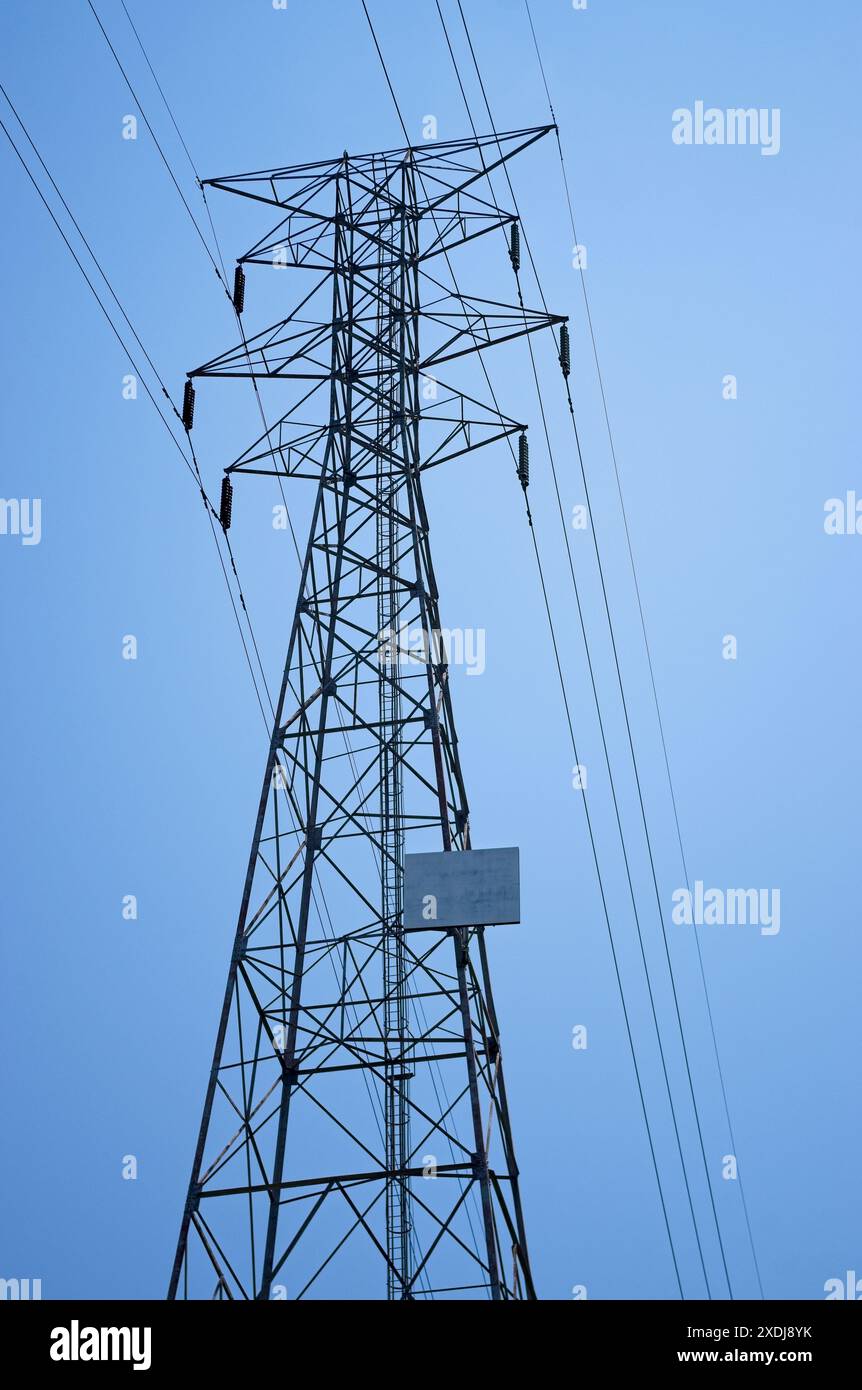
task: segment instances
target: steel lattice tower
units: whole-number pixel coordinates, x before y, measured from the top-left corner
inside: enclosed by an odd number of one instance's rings
[[[240,259],[239,284],[249,263],[298,267],[314,273],[314,287],[295,312],[189,375],[276,379],[289,396],[289,409],[226,472],[308,479],[315,497],[198,1141],[168,1297],[379,1297],[534,1297],[483,927],[405,929],[401,909],[404,847],[457,852],[471,848],[469,808],[458,753],[422,483],[424,471],[522,431],[525,427],[439,381],[439,366],[508,339],[564,322],[555,316],[477,299],[446,288],[433,272],[460,244],[516,221],[477,193],[480,179],[550,130],[548,126],[496,136],[430,145],[207,181],[211,185],[279,208],[279,224]],[[424,633],[418,649],[404,650],[404,633]]]

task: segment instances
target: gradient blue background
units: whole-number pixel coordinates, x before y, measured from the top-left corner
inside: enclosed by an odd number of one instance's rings
[[[579,13],[563,0],[533,0],[567,157],[691,875],[711,885],[780,887],[781,934],[703,928],[702,947],[764,1289],[773,1298],[822,1298],[824,1281],[862,1266],[858,1169],[860,660],[858,615],[862,538],[824,535],[823,502],[862,484],[858,460],[858,7],[850,3],[593,0]],[[44,499],[41,545],[0,536],[3,618],[3,1130],[0,1276],[42,1278],[44,1297],[160,1297],[167,1287],[267,745],[200,500],[146,397],[122,400],[122,377],[131,368],[4,141],[2,494]],[[507,457],[501,452],[434,478],[428,497],[444,623],[487,629],[487,670],[480,680],[455,673],[455,699],[477,844],[522,846],[524,924],[493,932],[492,960],[535,1275],[542,1297],[665,1298],[676,1294],[586,837],[528,534]],[[121,118],[135,109],[86,5],[16,1],[0,16],[0,74],[167,382],[177,392],[186,370],[235,342],[233,319],[143,124],[136,143],[121,139]],[[269,0],[137,0],[129,6],[200,172],[207,177],[403,143],[358,0],[271,7]],[[555,149],[548,139],[511,169],[551,308],[572,315],[574,390],[665,904],[683,879]],[[687,1295],[704,1293],[657,1061],[548,470],[535,429],[531,490],[658,1148]],[[713,1289],[723,1288],[645,862],[589,538],[572,538],[641,896],[645,934]],[[433,3],[370,5],[411,135],[432,112],[442,140],[469,132]],[[730,1151],[691,930],[672,928],[670,940],[735,1294],[757,1294],[736,1184],[720,1180],[721,1156]],[[232,535],[270,678],[282,659],[297,575],[285,533],[272,531],[270,482],[243,480]],[[465,3],[498,128],[541,123],[548,113],[520,0]],[[781,107],[781,154],[765,159],[756,148],[679,148],[671,142],[671,111],[700,99],[713,106]],[[250,387],[208,384],[195,436],[211,491],[236,445],[256,433]],[[119,4],[97,5],[196,213],[201,201]],[[565,506],[582,501],[551,342],[539,345]],[[524,346],[488,361],[504,409],[538,424]],[[259,274],[246,324],[261,327],[298,296],[299,284]],[[228,263],[267,226],[210,197]],[[488,282],[473,268],[463,288],[512,290],[502,246],[487,240]],[[488,128],[466,58],[463,68],[479,129]],[[138,636],[139,660],[121,660],[123,634]],[[721,660],[724,634],[738,636],[739,660]],[[121,1180],[122,1156],[137,1155],[138,1181]],[[724,374],[738,375],[739,400],[722,400]],[[121,919],[126,893],[138,895],[139,921]],[[589,1049],[571,1050],[574,1025],[589,1027]],[[445,0],[460,59],[464,48],[455,8]]]

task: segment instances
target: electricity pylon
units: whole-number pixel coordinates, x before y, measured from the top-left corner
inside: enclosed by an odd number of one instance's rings
[[[433,274],[459,245],[500,228],[509,229],[514,264],[518,237],[515,216],[479,196],[480,180],[551,129],[541,128],[210,180],[207,184],[278,208],[280,220],[238,263],[233,298],[242,310],[247,264],[291,266],[315,273],[314,286],[293,313],[190,374],[184,407],[191,428],[195,378],[266,378],[282,383],[290,408],[226,470],[221,519],[229,525],[233,482],[242,473],[310,480],[314,502],[209,1081],[169,1292],[169,1298],[436,1297],[534,1298],[483,927],[406,927],[401,914],[405,847],[456,853],[471,849],[470,816],[458,751],[423,492],[423,473],[474,450],[524,432],[524,426],[441,382],[439,368],[505,340],[563,323],[561,318],[462,295]]]

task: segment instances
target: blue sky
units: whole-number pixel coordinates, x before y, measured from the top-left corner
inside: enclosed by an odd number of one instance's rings
[[[768,1297],[822,1298],[825,1281],[862,1266],[858,1178],[858,624],[861,538],[826,534],[823,504],[856,488],[862,496],[852,401],[856,393],[856,75],[861,27],[854,5],[593,1],[577,12],[565,0],[534,0],[533,12],[562,135],[691,878],[710,886],[779,888],[782,929],[678,927],[669,922],[682,869],[557,157],[550,139],[511,167],[526,231],[551,310],[572,315],[572,384],[708,1158],[734,1293],[757,1294],[737,1183],[720,1177],[731,1148],[707,1022],[693,933],[698,930],[762,1281]],[[3,498],[41,498],[38,546],[0,535],[4,621],[2,1276],[41,1278],[45,1297],[159,1297],[164,1293],[196,1134],[267,744],[204,512],[177,452],[144,394],[123,400],[122,377],[131,369],[7,144],[0,144],[7,213],[3,220]],[[492,932],[491,956],[534,1270],[542,1297],[662,1298],[676,1294],[521,498],[502,452],[434,478],[428,494],[444,623],[486,630],[486,672],[455,672],[454,697],[477,844],[521,846],[523,924]],[[1,78],[169,387],[235,341],[224,296],[146,129],[122,139],[123,118],[136,109],[85,2],[4,5]],[[401,134],[358,0],[129,0],[129,8],[203,177],[401,145]],[[524,346],[489,361],[502,409],[532,424],[534,512],[686,1294],[704,1293],[660,1070],[546,454]],[[710,1281],[723,1288],[589,533],[570,534]],[[370,7],[410,134],[432,113],[442,140],[469,133],[434,4],[371,0]],[[297,575],[267,481],[244,480],[234,508],[236,553],[269,676],[282,662]],[[521,0],[464,4],[499,129],[543,123],[549,115]],[[671,113],[696,104],[781,110],[781,152],[765,158],[757,146],[677,146]],[[207,487],[256,430],[252,395],[208,385],[198,442]],[[203,205],[119,3],[96,4],[192,207]],[[537,348],[566,512],[584,500],[551,341]],[[227,262],[267,225],[212,193],[210,205]],[[502,249],[465,260],[464,289],[512,293]],[[253,284],[252,322],[263,326],[297,295],[288,279]],[[479,129],[486,129],[455,6],[443,0]],[[138,660],[122,660],[126,633],[138,637]],[[139,1161],[136,1181],[123,1181],[123,1155]],[[135,894],[140,916],[123,920],[122,899]],[[588,1027],[588,1047],[571,1048],[572,1028]],[[727,634],[738,639],[737,660],[722,657]],[[724,377],[735,375],[739,395],[723,399]]]

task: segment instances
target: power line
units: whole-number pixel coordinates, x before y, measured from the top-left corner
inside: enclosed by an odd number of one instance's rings
[[[175,176],[169,162],[117,53],[91,0],[86,0],[131,95],[152,138],[161,159],[173,183],[208,258],[226,294],[230,293],[217,263]]]
[[[206,197],[205,189],[192,155],[183,135],[170,104],[153,66],[125,0],[121,0],[122,7],[140,49],[142,55],[188,161],[201,195],[216,250],[225,288],[228,284],[228,278],[215,226]]]
[[[166,386],[116,294],[90,243],[52,176],[46,164],[5,88],[0,82],[0,91],[16,119],[49,181],[103,280],[148,363],[175,415],[180,418],[179,413],[174,405]]]
[[[365,0],[361,0],[362,6],[380,62],[387,85],[407,144],[411,146],[411,141],[389,73]]]
[[[9,143],[104,316],[112,332],[130,363],[198,488],[205,507],[219,555],[219,559],[261,712],[265,717],[256,679],[220,549],[217,533],[213,527],[213,519],[217,514],[205,490],[192,446],[189,439],[190,460],[174,432],[158,401],[83,264],[5,123],[0,118],[0,125]],[[103,268],[40,153],[27,128],[4,88],[0,86],[3,95],[78,233],[158,381],[175,414],[179,419],[179,414],[161,378]],[[237,584],[243,609],[247,608],[237,574]]]
[[[590,845],[597,875],[599,889],[617,983],[644,1121],[675,1273],[681,1299],[685,1299],[658,1163],[635,1046],[616,948],[610,921],[610,915],[585,788],[583,802]],[[555,625],[553,620],[535,528],[530,520],[530,531],[551,638],[555,662],[561,690],[575,763],[579,766],[580,762],[560,657]],[[701,1245],[695,1220],[695,1233],[699,1250]]]
[[[583,265],[580,261],[578,266],[586,317],[624,528],[626,543],[635,591],[664,763],[671,800],[676,834],[686,883],[690,891],[690,880],[668,750],[649,640],[620,473]],[[574,210],[560,133],[534,24],[529,0],[524,0],[529,25],[544,88],[553,122],[564,188],[574,243],[579,244],[576,228]],[[699,937],[695,934],[695,942],[713,1047],[730,1139],[735,1153],[736,1145],[725,1081]],[[764,1291],[741,1174],[738,1181],[745,1222],[761,1299]]]
[[[150,73],[185,153],[201,193],[221,268],[216,263],[180,186],[179,182],[108,35],[92,3],[88,0],[91,9],[133,99],[137,105],[175,189],[194,226],[203,247],[230,301],[244,347],[248,350],[239,315],[227,287],[227,276],[214,224],[196,166],[142,40],[124,0],[122,6]],[[271,712],[274,707],[251,618],[244,596],[231,544],[225,530],[224,536],[232,570],[236,580],[242,608],[245,615],[263,686]],[[279,484],[295,547],[296,542],[280,479]],[[265,432],[268,428],[256,383],[254,383]],[[194,459],[194,450],[189,437],[189,446]],[[264,724],[268,728],[265,713]]]
[[[590,520],[590,526],[603,597],[603,604],[611,642],[614,663],[623,710],[638,799],[648,854],[659,920],[674,1001],[675,1011],[708,1191],[724,1273],[731,1299],[733,1294],[705,1148],[699,1109],[693,1082],[673,967],[671,960],[648,823],[646,815],[634,743],[601,556],[598,544],[596,523],[591,506],[584,462],[568,377],[564,375],[566,395]],[[456,0],[476,73],[491,125],[496,135],[492,112],[461,2]],[[569,538],[558,492],[561,520],[574,584],[574,575]],[[541,286],[535,264],[531,257],[531,264],[541,291]],[[514,199],[511,181],[506,170],[510,190]],[[559,131],[554,117],[555,128],[559,142]]]
[[[132,96],[139,108],[173,184],[193,222],[206,252],[228,296],[246,357],[250,361],[248,344],[239,313],[227,288],[227,272],[214,221],[207,201],[205,188],[192,155],[125,1],[120,1],[145,62],[185,154],[202,197],[218,259],[217,265],[182,192],[178,181],[120,61],[91,4],[94,13]],[[280,476],[278,482],[297,559],[301,559],[291,517],[288,508]],[[252,383],[265,433],[269,430],[257,382],[252,376]],[[267,687],[267,696],[272,707],[271,697]]]
[[[192,156],[174,116],[163,89],[155,72],[131,15],[124,0],[120,0],[124,12],[137,41],[149,71],[170,118],[176,134],[186,155],[197,183],[200,185],[201,181]]]
[[[575,574],[562,505],[555,458],[532,344],[528,338],[527,343],[536,393],[566,547],[581,632],[609,781],[616,824],[623,857],[628,890],[633,912],[653,1023],[678,1154],[701,1267],[708,1296],[712,1296],[670,1080],[631,870],[595,675],[579,590]],[[440,3],[435,1],[471,127],[476,129]],[[497,133],[472,41],[462,10],[461,17],[494,135]],[[548,308],[525,231],[524,240],[544,307]],[[519,221],[521,214],[508,171],[503,167]],[[515,275],[519,304],[524,310],[524,302],[519,273],[515,268]],[[499,210],[490,174],[485,172],[494,206]]]
[[[158,402],[150,388],[134,357],[112,319],[107,308],[86,271],[83,264],[42,191],[13,137],[4,122],[0,121],[0,125],[11,147],[63,240],[68,250],[101,310],[108,324],[141,382],[180,454],[185,465],[195,477],[193,466],[185,454]],[[14,107],[9,104],[28,139],[30,138]],[[204,492],[205,505],[210,506],[209,500]],[[6,96],[5,90],[0,86],[0,91]],[[175,413],[177,408],[171,403]],[[109,290],[111,285],[106,280]]]

